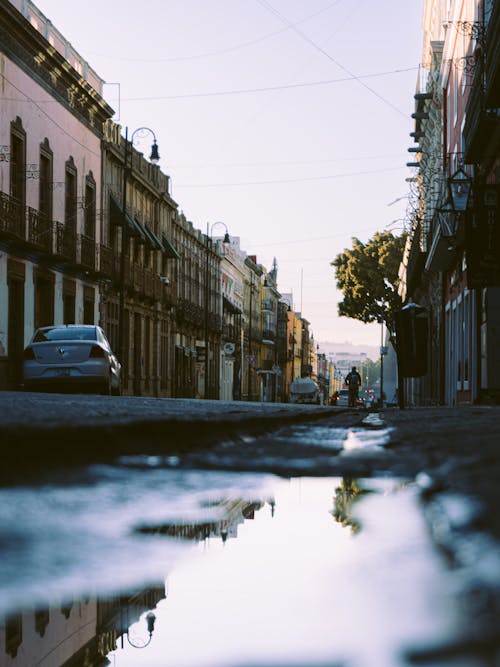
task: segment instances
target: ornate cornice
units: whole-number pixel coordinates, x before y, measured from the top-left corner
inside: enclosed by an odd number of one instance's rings
[[[100,138],[103,136],[103,123],[114,115],[113,110],[98,93],[42,35],[22,15],[8,0],[0,0],[0,50],[57,101]]]

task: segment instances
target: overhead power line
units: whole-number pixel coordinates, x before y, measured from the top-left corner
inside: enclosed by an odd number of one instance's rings
[[[118,57],[114,54],[106,54],[93,52],[93,55],[112,59],[116,61],[131,62],[154,63],[176,62],[200,59],[222,55],[253,46],[285,32],[290,29],[289,25],[282,28],[253,39],[235,45],[198,54],[194,54],[183,56],[175,56],[163,58]],[[344,1],[342,0],[336,0],[326,6],[294,23],[293,25],[298,25],[306,22],[324,13],[334,6]]]
[[[182,99],[204,97],[210,97],[258,93],[289,89],[318,86],[346,82],[354,80],[359,81],[362,79],[374,78],[418,70],[417,66],[412,67],[397,69],[376,73],[360,75],[351,75],[346,77],[308,82],[303,82],[251,88],[233,89],[218,91],[197,92],[159,96],[135,97],[122,98],[122,101],[132,102],[139,101],[152,101]]]
[[[301,177],[297,178],[251,181],[216,183],[194,184],[176,184],[176,188],[201,188],[224,187],[238,186],[257,185],[269,185],[273,184],[302,182],[328,180],[345,177],[377,174],[386,172],[399,171],[405,169],[404,165],[398,167],[375,170],[352,172],[329,175],[321,176]]]
[[[304,40],[325,56],[338,67],[348,74],[370,92],[398,113],[406,117],[408,115],[391,102],[361,80],[361,77],[357,76],[338,61],[313,40],[300,30],[285,16],[275,8],[271,4],[268,0],[257,0],[260,4],[286,24]]]

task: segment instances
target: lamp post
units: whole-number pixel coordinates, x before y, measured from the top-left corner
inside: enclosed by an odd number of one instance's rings
[[[120,356],[120,360],[126,372],[128,372],[128,363],[126,363],[124,311],[125,309],[125,258],[128,247],[129,238],[127,228],[126,210],[127,192],[127,179],[128,173],[131,168],[131,161],[133,141],[135,136],[142,134],[143,136],[149,133],[153,135],[153,143],[151,149],[150,159],[151,163],[156,165],[160,159],[157,142],[156,135],[150,128],[144,127],[137,128],[131,135],[130,141],[128,141],[128,127],[126,127],[125,134],[124,161],[123,172],[122,195],[122,228],[121,241],[119,293],[118,337],[118,348]]]
[[[205,357],[205,385],[204,398],[209,399],[210,375],[209,346],[209,317],[210,295],[210,275],[209,266],[210,252],[212,245],[212,231],[215,226],[220,225],[224,226],[225,232],[222,243],[227,245],[231,242],[226,224],[220,221],[217,221],[211,224],[207,222],[206,243],[206,254],[205,277],[205,293],[204,316]]]
[[[156,619],[155,614],[151,611],[149,611],[146,616],[147,630],[149,635],[147,639],[143,639],[142,637],[135,636],[131,638],[129,630],[127,630],[126,637],[128,642],[132,647],[142,649],[149,645],[152,639],[152,635],[154,630],[154,626]]]

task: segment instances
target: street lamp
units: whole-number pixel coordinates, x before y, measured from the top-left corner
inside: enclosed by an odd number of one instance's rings
[[[137,128],[131,135],[130,141],[128,141],[128,127],[126,127],[125,132],[124,160],[123,173],[122,196],[122,224],[119,285],[120,289],[119,298],[118,333],[118,347],[122,366],[128,373],[128,363],[126,363],[125,337],[124,333],[125,325],[124,320],[125,298],[125,256],[128,249],[128,243],[129,239],[127,227],[126,212],[127,190],[127,179],[128,173],[131,169],[131,162],[133,142],[136,135],[140,136],[144,136],[150,133],[153,137],[153,143],[151,149],[150,160],[152,164],[156,165],[160,159],[157,141],[155,133],[150,128],[144,127]]]
[[[466,172],[465,172],[461,166],[448,180],[448,186],[454,210],[460,212],[464,212],[467,208],[468,202],[471,191],[472,181]]]
[[[210,298],[209,279],[210,275],[209,266],[210,250],[212,246],[212,231],[215,226],[220,225],[224,226],[225,232],[222,243],[225,245],[230,243],[230,238],[226,224],[220,221],[217,221],[211,224],[207,222],[206,244],[205,286],[204,323],[205,351],[205,383],[204,398],[209,399],[209,375],[210,371],[209,354],[209,305]]]
[[[142,649],[149,645],[152,639],[152,635],[154,630],[154,626],[156,619],[155,614],[151,611],[149,611],[146,616],[147,630],[149,635],[148,638],[144,639],[141,637],[134,635],[132,639],[130,633],[127,629],[126,637],[128,642],[132,647]]]
[[[472,180],[461,167],[447,179],[448,197],[444,204],[437,209],[436,213],[443,237],[450,239],[450,250],[455,247],[453,243],[457,236],[461,217],[466,211],[471,192]]]

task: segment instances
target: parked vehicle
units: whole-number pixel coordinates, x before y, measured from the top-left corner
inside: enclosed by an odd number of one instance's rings
[[[319,388],[316,382],[309,378],[298,378],[292,382],[290,386],[290,402],[300,404],[320,404],[320,393]]]
[[[112,350],[110,344],[101,327],[93,325],[56,325],[37,328],[24,352],[23,369],[23,386],[25,390],[40,390],[69,388],[95,391],[99,393],[119,395],[121,386],[121,365]]]

